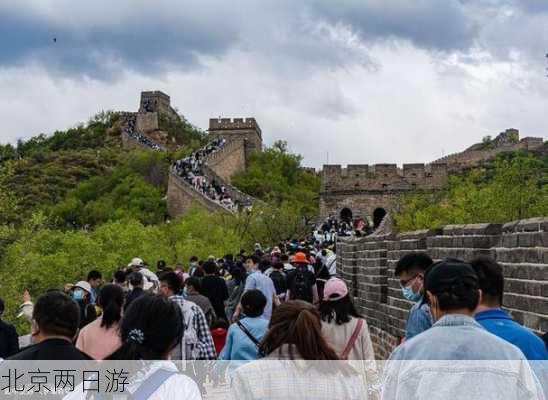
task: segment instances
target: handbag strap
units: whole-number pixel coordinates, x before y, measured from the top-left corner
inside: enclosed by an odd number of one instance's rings
[[[364,321],[363,319],[358,319],[358,321],[350,338],[345,348],[341,354],[341,359],[345,360],[347,359],[350,352],[354,346],[362,329]]]
[[[258,347],[260,347],[260,343],[243,324],[239,320],[235,322],[238,326],[254,344]]]

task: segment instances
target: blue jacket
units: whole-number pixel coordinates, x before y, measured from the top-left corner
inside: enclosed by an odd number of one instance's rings
[[[511,316],[502,309],[496,308],[480,312],[475,315],[476,321],[484,327],[487,331],[513,344],[520,349],[528,360],[548,360],[548,352],[542,339],[529,330],[513,320]]]
[[[406,331],[405,336],[406,340],[408,340],[432,327],[432,319],[429,308],[428,304],[422,298],[417,302],[416,302],[410,310],[407,321],[406,326]]]
[[[258,353],[258,348],[235,322],[229,328],[225,344],[219,356],[215,371],[226,368],[226,361],[231,360],[228,366],[230,374],[235,368],[247,362],[243,360],[255,360],[259,358]],[[259,341],[263,339],[268,327],[269,321],[261,317],[252,318],[246,317],[240,320],[240,321],[255,338]]]

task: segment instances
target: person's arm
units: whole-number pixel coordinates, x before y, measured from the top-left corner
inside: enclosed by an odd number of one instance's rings
[[[317,286],[315,283],[312,287],[313,300],[313,304],[319,304],[319,296]]]

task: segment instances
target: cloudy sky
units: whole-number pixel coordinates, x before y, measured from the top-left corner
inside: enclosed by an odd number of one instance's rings
[[[278,139],[287,140],[291,149],[303,155],[305,165],[319,167],[329,159],[329,163],[427,162],[469,146],[485,137],[514,126],[524,136],[540,136],[548,139],[548,79],[546,75],[548,44],[548,0],[213,0],[99,0],[89,1],[59,0],[0,1],[0,142],[7,142],[70,127],[103,109],[136,111],[140,90],[163,90],[171,96],[172,104],[194,124],[206,130],[209,117],[254,117],[260,122],[267,145]]]

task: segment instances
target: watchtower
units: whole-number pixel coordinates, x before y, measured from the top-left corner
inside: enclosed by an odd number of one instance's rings
[[[142,91],[141,94],[139,113],[156,112],[174,118],[179,117],[175,111],[170,104],[170,96],[160,91]]]
[[[209,133],[212,138],[216,138],[220,137],[224,138],[228,141],[243,141],[245,148],[245,159],[248,160],[252,152],[262,150],[262,132],[257,122],[254,118],[251,117],[247,118],[214,118],[209,120]]]

